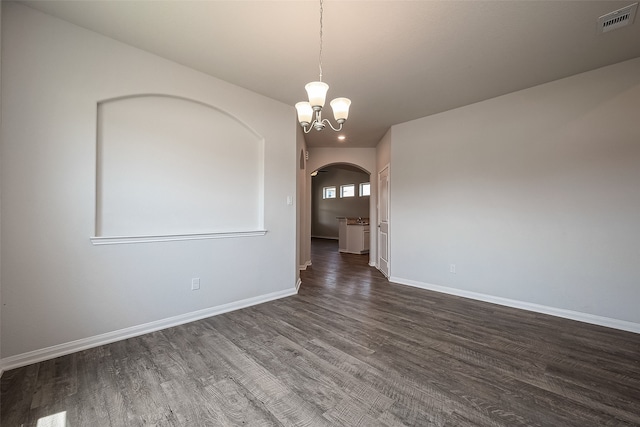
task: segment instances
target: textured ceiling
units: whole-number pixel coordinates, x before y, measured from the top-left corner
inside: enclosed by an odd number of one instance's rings
[[[324,23],[323,80],[330,85],[328,100],[342,95],[352,99],[352,109],[344,130],[347,140],[339,143],[333,131],[313,132],[306,137],[309,146],[374,147],[391,125],[440,112],[640,56],[640,23],[603,34],[597,34],[596,20],[601,15],[633,3],[624,1],[328,1],[324,2]],[[306,98],[304,84],[318,78],[319,5],[317,1],[60,1],[22,1],[22,3],[78,25],[291,105]]]

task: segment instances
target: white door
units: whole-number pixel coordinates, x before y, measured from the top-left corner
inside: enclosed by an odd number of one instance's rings
[[[389,245],[388,240],[389,218],[389,169],[387,165],[379,174],[378,181],[378,202],[378,217],[379,221],[378,228],[378,269],[387,277],[389,277]]]

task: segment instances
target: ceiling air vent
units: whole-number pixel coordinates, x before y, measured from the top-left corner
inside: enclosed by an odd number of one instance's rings
[[[598,32],[603,33],[616,29],[632,24],[635,16],[638,3],[633,4],[609,13],[598,18]]]

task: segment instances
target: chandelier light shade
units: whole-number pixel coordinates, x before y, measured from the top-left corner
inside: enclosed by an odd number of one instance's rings
[[[312,120],[313,110],[309,102],[297,102],[295,106],[298,116],[298,120],[303,127],[309,125]]]
[[[299,122],[305,133],[309,133],[313,129],[320,131],[324,129],[327,125],[335,131],[342,130],[343,123],[347,120],[351,101],[347,98],[338,98],[334,99],[330,102],[334,115],[335,120],[338,124],[336,128],[328,119],[322,119],[322,110],[325,104],[327,92],[330,86],[322,81],[322,45],[323,23],[323,1],[320,0],[320,28],[319,81],[315,81],[308,83],[305,87],[309,101],[307,102],[298,102],[295,106],[297,113]]]
[[[331,101],[330,104],[333,111],[335,120],[339,123],[343,123],[348,119],[349,108],[351,103],[350,99],[342,97],[343,98],[336,98]]]
[[[328,84],[320,81],[311,82],[304,86],[308,95],[309,102],[313,109],[320,109],[324,106],[327,92],[329,88]]]

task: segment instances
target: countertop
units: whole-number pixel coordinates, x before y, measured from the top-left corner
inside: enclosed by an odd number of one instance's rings
[[[345,217],[335,217],[339,220],[346,220],[346,225],[364,226],[368,226],[369,224],[369,218],[346,217]]]

